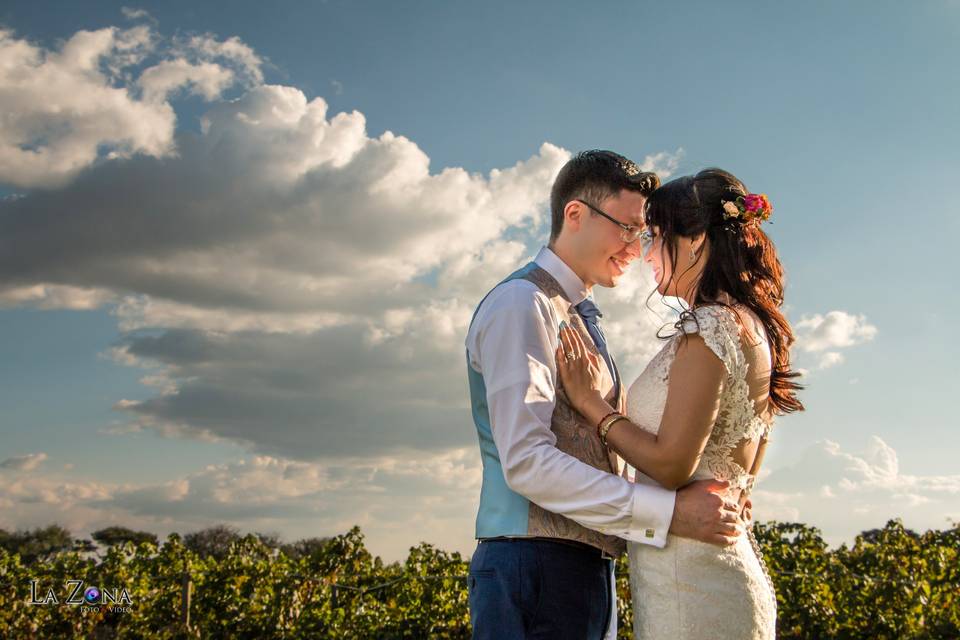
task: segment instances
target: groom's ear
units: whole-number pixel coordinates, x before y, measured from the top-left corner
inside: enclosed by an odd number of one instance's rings
[[[571,231],[578,232],[581,226],[585,208],[581,203],[571,200],[566,205],[564,208],[564,228],[569,227]]]

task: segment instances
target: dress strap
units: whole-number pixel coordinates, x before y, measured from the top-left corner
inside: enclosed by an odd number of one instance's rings
[[[739,326],[732,310],[722,305],[705,305],[696,308],[681,320],[683,331],[688,334],[697,334],[701,336],[708,347],[723,363],[729,375],[736,377],[745,376],[745,359],[740,345],[739,332]]]

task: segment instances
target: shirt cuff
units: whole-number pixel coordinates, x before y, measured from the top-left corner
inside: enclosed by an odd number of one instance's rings
[[[660,548],[664,548],[672,519],[676,497],[676,491],[671,491],[661,487],[635,483],[632,508],[632,521],[630,529],[620,536],[633,542],[651,545]]]

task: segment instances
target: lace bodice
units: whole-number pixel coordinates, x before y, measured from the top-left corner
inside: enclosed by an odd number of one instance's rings
[[[741,345],[739,325],[733,310],[718,304],[696,308],[683,324],[687,334],[698,333],[724,364],[726,373],[720,393],[719,413],[693,478],[697,480],[711,478],[730,481],[731,486],[749,492],[754,484],[754,477],[735,460],[733,454],[744,441],[754,441],[768,434],[771,425],[755,412],[754,403],[750,398],[747,374],[749,366]],[[627,415],[635,424],[654,434],[658,432],[667,397],[670,369],[683,333],[678,331],[664,346],[630,387],[627,396]]]

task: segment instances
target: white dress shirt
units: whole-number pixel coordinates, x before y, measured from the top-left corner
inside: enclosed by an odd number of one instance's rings
[[[496,287],[481,304],[465,340],[471,366],[484,377],[492,433],[508,487],[548,511],[563,515],[588,528],[636,542],[664,547],[677,493],[655,486],[631,483],[624,478],[597,469],[558,449],[551,425],[555,402],[556,367],[554,355],[559,345],[559,319],[549,298],[531,281],[516,279]],[[570,267],[548,248],[543,247],[534,261],[558,281],[573,305],[589,297],[585,285]]]

